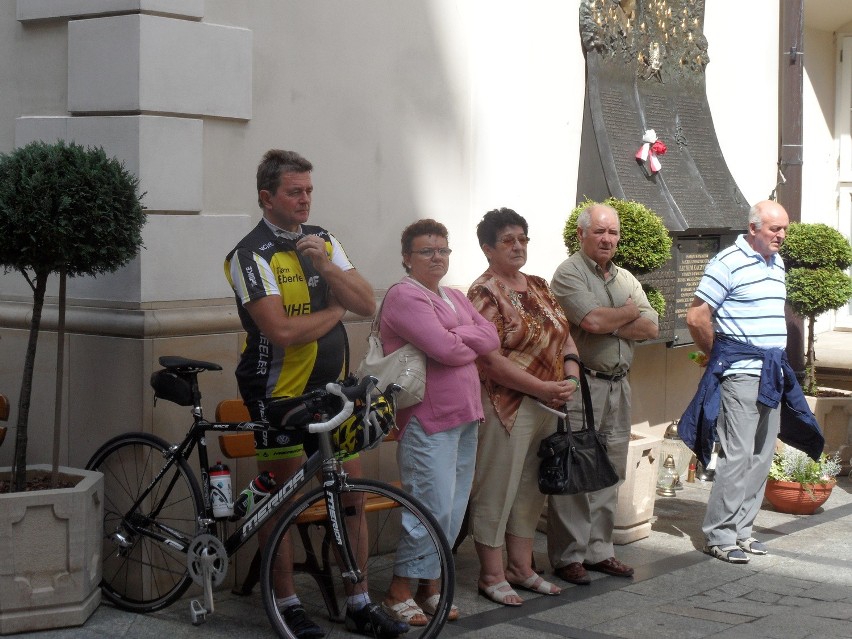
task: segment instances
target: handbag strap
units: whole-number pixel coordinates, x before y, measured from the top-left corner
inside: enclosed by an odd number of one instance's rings
[[[387,294],[392,288],[401,282],[397,282],[392,285],[386,292],[384,297],[383,297],[375,316],[371,324],[371,335],[379,336],[380,321],[381,314],[383,307]]]
[[[589,387],[585,373],[581,372],[579,377],[580,381],[581,398],[583,405],[583,427],[580,432],[586,430],[596,431],[595,422]],[[570,422],[566,405],[562,412],[557,411],[542,403],[542,405],[545,409],[557,415],[557,432],[567,435],[571,442],[572,431],[570,427]]]
[[[589,429],[593,431],[596,430],[595,421],[587,376],[581,367],[580,382],[581,395],[583,406],[583,430]]]
[[[417,288],[416,284],[407,281],[404,279],[391,285],[386,292],[381,302],[371,325],[371,335],[379,336],[381,314],[386,297],[392,288],[401,284],[406,283]],[[434,309],[434,304],[429,296],[423,291],[421,291],[423,295]]]

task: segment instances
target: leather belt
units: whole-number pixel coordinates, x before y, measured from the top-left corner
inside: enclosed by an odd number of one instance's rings
[[[623,372],[614,374],[608,374],[592,370],[584,367],[584,372],[589,376],[604,380],[613,382],[617,382],[621,380],[627,376],[628,371]]]

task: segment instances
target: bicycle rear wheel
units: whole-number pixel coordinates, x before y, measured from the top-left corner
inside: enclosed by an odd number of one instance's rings
[[[412,627],[403,637],[427,639],[437,636],[447,620],[454,592],[455,568],[449,544],[436,521],[419,501],[393,486],[368,480],[353,480],[344,494],[346,531],[354,547],[359,531],[358,505],[363,504],[368,524],[367,546],[368,558],[361,570],[365,574],[371,601],[381,605],[394,573],[401,576],[418,574],[437,580],[440,596],[426,626]],[[295,590],[308,617],[325,631],[325,636],[351,636],[343,623],[346,607],[341,573],[333,550],[334,526],[329,523],[322,489],[316,489],[298,500],[278,521],[263,554],[261,580],[264,602],[270,621],[280,637],[294,638],[295,634],[285,621],[280,602]],[[418,539],[418,552],[405,557],[396,551],[404,526],[405,534]],[[412,594],[416,591],[418,579],[411,577]],[[287,551],[292,548],[294,562],[287,561]]]
[[[88,462],[87,469],[101,471],[104,476],[104,524],[102,594],[118,607],[135,612],[151,612],[168,606],[184,593],[192,581],[188,571],[186,552],[179,549],[200,532],[198,521],[203,512],[203,502],[196,478],[185,460],[176,459],[137,507],[133,506],[168,461],[164,455],[170,446],[164,439],[145,433],[133,433],[118,436],[104,444]]]

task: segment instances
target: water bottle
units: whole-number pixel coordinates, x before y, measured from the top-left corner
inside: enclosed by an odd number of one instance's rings
[[[230,518],[231,521],[236,521],[249,514],[258,506],[266,500],[275,484],[274,478],[274,474],[268,471],[263,471],[244,489],[235,501],[233,505],[233,514]]]
[[[211,466],[209,470],[210,486],[210,497],[213,514],[215,518],[222,518],[231,516],[233,513],[231,476],[229,468],[220,461],[217,461],[215,465]]]

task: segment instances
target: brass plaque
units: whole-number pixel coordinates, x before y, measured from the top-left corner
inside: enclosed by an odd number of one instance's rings
[[[683,344],[692,342],[686,322],[687,311],[693,303],[694,295],[709,260],[717,254],[721,247],[721,238],[717,235],[698,238],[680,237],[675,240],[674,251],[676,276],[675,297],[673,301],[675,344]]]

